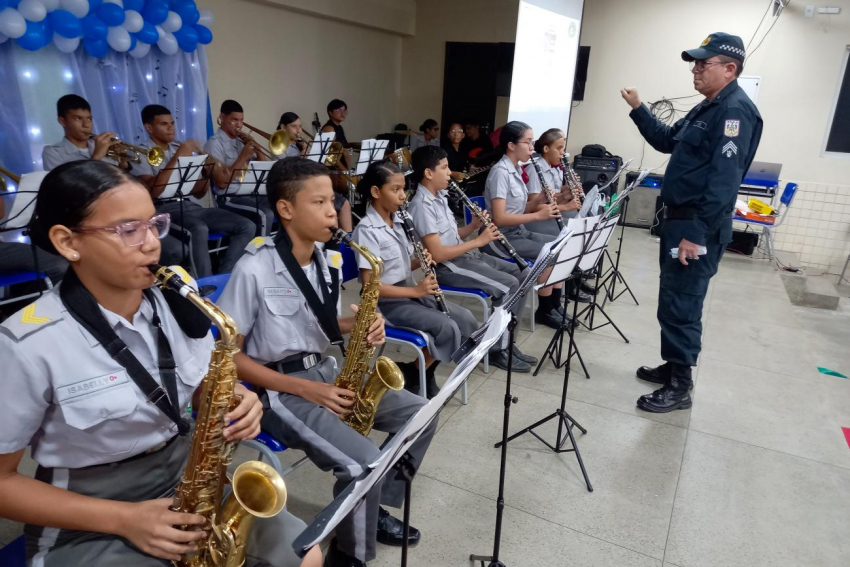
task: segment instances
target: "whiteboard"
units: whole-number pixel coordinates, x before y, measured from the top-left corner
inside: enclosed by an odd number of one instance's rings
[[[745,92],[752,101],[753,103],[757,104],[761,78],[760,76],[740,75],[737,80],[739,85]]]

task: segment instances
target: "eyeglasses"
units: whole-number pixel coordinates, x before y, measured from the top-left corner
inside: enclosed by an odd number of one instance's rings
[[[463,134],[464,131],[461,129],[454,129],[449,131],[450,134]]]
[[[533,146],[534,142],[534,140],[532,139],[530,140],[521,140],[514,143],[519,144],[526,144],[530,147]]]
[[[73,232],[82,233],[111,232],[119,235],[126,246],[131,247],[141,246],[145,241],[147,237],[148,230],[153,231],[157,238],[161,240],[168,234],[170,227],[170,213],[163,213],[154,216],[149,221],[132,221],[109,227],[78,227],[71,229]]]
[[[689,67],[692,72],[695,70],[698,72],[704,71],[707,67],[715,65],[724,65],[724,62],[716,61],[694,60],[689,62]]]

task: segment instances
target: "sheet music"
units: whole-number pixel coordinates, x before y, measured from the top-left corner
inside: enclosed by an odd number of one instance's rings
[[[459,362],[440,392],[407,421],[404,426],[383,449],[374,462],[369,466],[370,470],[351,483],[341,494],[316,516],[315,520],[293,541],[293,550],[302,557],[309,549],[326,538],[342,519],[350,513],[362,500],[377,481],[386,475],[398,460],[420,436],[423,430],[436,418],[440,411],[456,392],[483,356],[503,334],[511,318],[511,314],[498,306],[485,324],[486,330],[480,343]]]
[[[331,131],[332,132],[318,132],[309,148],[306,158],[319,163],[323,163],[329,152],[331,144],[332,144],[335,138],[335,132]]]
[[[578,264],[578,269],[582,271],[586,271],[595,267],[608,242],[619,219],[619,214],[609,219],[598,217],[594,217],[598,224],[590,236],[583,255]]]
[[[571,236],[559,252],[553,266],[552,272],[545,283],[536,285],[536,288],[544,287],[564,281],[572,275],[587,244],[591,234],[598,222],[599,217],[583,218],[576,217],[568,220],[565,230],[571,231]]]
[[[169,179],[158,199],[168,199],[173,198],[177,194],[178,190],[185,196],[189,195],[193,186],[200,177],[208,155],[199,155],[197,156],[188,156],[178,158],[177,166],[171,170]],[[186,176],[185,183],[186,187],[181,186],[184,173]]]
[[[0,228],[5,230],[25,227],[29,222],[34,211],[34,203],[42,181],[48,172],[44,171],[22,174],[16,192],[0,193],[0,198],[4,198],[7,212],[5,217],[0,222]]]
[[[370,163],[382,160],[390,140],[364,139],[361,143],[361,148],[355,172],[355,175],[364,175]]]
[[[227,190],[227,196],[242,195],[252,195],[256,189],[259,195],[266,195],[266,181],[269,171],[276,161],[266,160],[268,161],[252,161],[247,164],[244,170],[245,176],[241,182],[232,182]],[[234,170],[234,178],[241,170]]]

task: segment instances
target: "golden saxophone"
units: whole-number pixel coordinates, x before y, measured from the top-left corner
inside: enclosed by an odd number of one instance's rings
[[[343,242],[362,255],[371,265],[372,273],[368,284],[364,285],[354,328],[351,334],[343,368],[335,381],[335,386],[355,392],[354,403],[349,414],[341,419],[362,435],[367,436],[373,427],[376,411],[381,400],[388,390],[401,390],[404,385],[403,374],[394,361],[384,356],[378,357],[372,370],[368,369],[375,347],[367,344],[368,331],[374,320],[380,291],[380,276],[383,269],[383,262],[366,248],[358,245],[342,229],[333,229],[334,238]]]
[[[171,510],[202,515],[208,519],[210,532],[197,553],[186,555],[172,564],[178,567],[241,567],[245,561],[245,545],[254,517],[272,517],[279,513],[285,505],[287,494],[283,479],[270,465],[257,461],[249,461],[240,465],[233,473],[231,496],[223,504],[223,488],[229,481],[226,474],[237,443],[226,441],[223,434],[226,414],[239,403],[233,391],[238,379],[233,357],[238,351],[238,330],[234,321],[213,303],[201,297],[170,268],[152,264],[149,268],[154,274],[161,289],[169,288],[177,292],[203,312],[219,328],[219,338],[213,351],[208,371],[203,381],[189,458],[181,480],[176,490]]]

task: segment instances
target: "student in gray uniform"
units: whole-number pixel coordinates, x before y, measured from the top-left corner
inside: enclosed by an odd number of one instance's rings
[[[424,121],[420,126],[421,135],[417,135],[411,139],[410,150],[412,153],[419,148],[427,145],[440,146],[439,134],[440,130],[439,126],[436,120],[429,118]]]
[[[581,206],[578,196],[573,197],[568,186],[564,182],[564,173],[561,169],[561,157],[564,153],[566,146],[565,134],[562,130],[554,128],[546,131],[534,142],[534,150],[538,155],[537,164],[546,183],[555,193],[558,209],[564,219],[573,218],[577,216]],[[557,221],[553,218],[529,222],[524,225],[529,231],[555,236],[560,233]],[[540,179],[533,164],[529,164],[526,168],[529,180],[526,187],[529,200],[543,191]]]
[[[447,188],[451,173],[445,150],[434,146],[425,146],[415,151],[412,157],[414,181],[419,183],[416,192],[410,201],[410,213],[417,231],[424,245],[438,265],[436,269],[438,281],[443,285],[479,289],[489,294],[495,306],[500,305],[506,295],[519,287],[520,269],[513,263],[488,255],[482,255],[478,249],[498,238],[499,232],[493,223],[473,239],[467,240],[481,225],[476,218],[470,225],[459,228],[447,200]],[[502,340],[495,344],[489,355],[489,362],[501,369],[508,369],[507,332]],[[529,372],[536,359],[522,352],[514,345],[513,372]],[[517,301],[513,308],[518,321],[521,317],[525,301]]]
[[[281,115],[278,123],[277,130],[285,129],[289,135],[291,142],[284,153],[277,158],[282,159],[286,157],[290,157],[305,156],[307,149],[307,144],[301,141],[301,133],[303,132],[302,123],[299,116],[293,112],[286,112]]]
[[[355,230],[353,236],[354,241],[367,248],[383,260],[379,307],[386,320],[394,326],[410,328],[426,333],[428,340],[425,356],[427,398],[433,398],[439,391],[435,378],[436,367],[442,362],[450,362],[451,356],[479,325],[467,309],[446,300],[448,315],[440,312],[433,297],[440,291],[436,280],[431,274],[416,284],[411,271],[420,268],[419,258],[413,257],[413,244],[408,241],[402,222],[396,213],[405,201],[405,178],[399,167],[390,162],[372,162],[358,185],[358,190],[364,201],[369,204],[366,214]],[[405,388],[414,393],[420,393],[419,360],[412,363],[399,363],[405,375]],[[372,268],[367,259],[358,253],[358,265],[364,286],[372,278]],[[430,259],[428,252],[424,250],[426,259]]]
[[[495,223],[518,253],[525,258],[535,259],[545,243],[554,239],[551,235],[529,231],[523,224],[534,221],[554,219],[559,215],[558,205],[547,203],[543,192],[529,198],[518,162],[530,160],[533,147],[533,132],[527,124],[513,120],[504,126],[500,134],[500,151],[504,155],[491,169],[485,185],[485,201]],[[560,290],[562,283],[539,289],[538,294],[539,303],[534,321],[558,329],[566,318],[560,308]],[[486,249],[488,253],[498,256],[502,255],[501,251],[491,243]],[[548,269],[541,276],[537,283],[543,283],[552,269]],[[537,173],[530,171],[529,178]]]
[[[334,386],[338,371],[334,357],[323,357],[329,346],[342,343],[342,334],[351,332],[356,317],[339,317],[339,269],[342,256],[336,251],[328,251],[333,270],[318,244],[329,239],[337,221],[333,205],[333,190],[327,167],[304,158],[294,157],[275,162],[268,180],[268,199],[278,212],[282,227],[275,238],[255,239],[237,264],[218,304],[234,318],[245,338],[243,351],[234,357],[241,378],[263,389],[266,408],[262,427],[282,440],[289,447],[303,450],[315,465],[336,475],[335,497],[379,455],[379,447],[339,419],[350,410],[354,393]],[[401,507],[404,496],[404,483],[391,475],[373,489],[359,506],[338,525],[325,566],[361,566],[376,557],[376,541],[391,545],[402,545],[402,523],[379,505]],[[377,410],[374,429],[395,434],[427,401],[403,389],[386,393]],[[437,426],[435,420],[409,450],[413,465],[418,469]],[[384,343],[384,322],[379,313],[367,333],[367,340],[374,345]],[[420,538],[419,531],[411,527],[409,541],[415,544]]]
[[[117,165],[126,170],[130,168],[127,161],[123,160],[119,163],[106,156],[108,151],[121,143],[114,132],[106,132],[93,136],[92,131],[93,125],[91,107],[85,99],[77,95],[70,94],[60,97],[57,102],[57,119],[66,134],[59,143],[44,146],[42,155],[43,169],[48,171],[64,163],[73,161],[88,160],[103,161]]]
[[[168,214],[157,214],[145,186],[116,167],[92,160],[59,166],[44,178],[37,200],[32,230],[37,243],[66,258],[72,264],[60,287],[50,291],[0,326],[0,354],[5,372],[0,391],[0,516],[25,523],[28,564],[39,567],[163,567],[196,549],[205,532],[181,527],[204,525],[205,516],[169,511],[190,450],[191,423],[186,410],[205,376],[214,346],[207,319],[177,294],[150,287],[155,281],[147,266],[159,260],[160,239],[168,230]],[[313,549],[303,562],[291,550],[291,542],[303,529],[304,523],[283,510],[277,517],[256,520],[248,546],[248,566],[319,566],[321,554]],[[260,431],[261,405],[255,394],[238,384],[239,405],[230,412],[224,437],[234,441],[253,437]],[[33,479],[16,472],[27,447],[39,466]],[[149,403],[143,389],[146,380],[163,392],[157,403]]]
[[[207,277],[213,273],[209,254],[208,239],[210,232],[227,234],[230,238],[229,246],[224,252],[218,267],[218,273],[229,273],[255,233],[255,225],[248,219],[232,212],[214,207],[209,208],[201,206],[196,200],[202,198],[208,191],[210,181],[204,177],[196,181],[189,194],[184,197],[165,201],[157,199],[165,189],[178,163],[179,158],[202,153],[199,144],[191,139],[178,144],[175,140],[175,126],[173,117],[166,107],[159,105],[148,105],[142,111],[141,115],[144,126],[150,137],[149,143],[143,147],[159,146],[166,154],[160,166],[152,166],[145,160],[133,166],[133,173],[148,187],[158,212],[170,213],[173,225],[187,230],[191,235],[192,256],[197,278]],[[176,238],[168,239],[169,253],[181,255],[183,246]]]
[[[242,106],[234,100],[225,100],[220,107],[219,128],[214,135],[205,143],[203,151],[217,161],[214,192],[217,196],[218,206],[254,220],[257,227],[257,234],[264,235],[270,233],[274,218],[274,214],[262,196],[256,199],[254,195],[228,196],[224,194],[231,184],[236,184],[241,170],[245,170],[250,161],[267,161],[266,157],[249,134],[243,133],[244,113]]]

